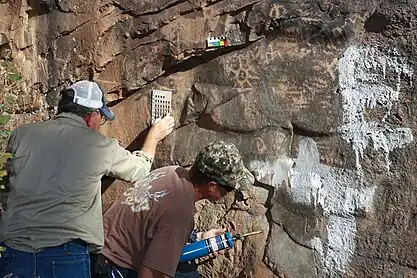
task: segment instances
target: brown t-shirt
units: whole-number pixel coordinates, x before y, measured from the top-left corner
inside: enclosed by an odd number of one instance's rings
[[[147,267],[169,276],[174,277],[182,249],[193,229],[195,209],[194,200],[194,189],[188,178],[188,171],[178,166],[168,166],[153,171],[147,176],[136,183],[134,187],[130,188],[118,199],[111,206],[104,215],[104,229],[105,245],[102,251],[103,255],[118,266],[138,271],[142,264]]]

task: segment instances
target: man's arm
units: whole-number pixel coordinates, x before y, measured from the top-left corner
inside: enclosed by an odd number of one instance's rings
[[[17,130],[15,130],[10,134],[6,148],[6,152],[11,153],[13,152],[15,148],[14,146],[16,138]]]
[[[16,150],[16,145],[17,143],[16,138],[17,134],[17,130],[15,130],[10,134],[6,148],[6,153],[9,153],[11,157],[8,158],[5,164],[6,165],[0,165],[1,166],[5,168],[8,173],[8,176],[5,178],[7,179],[12,170],[12,162],[13,156]]]
[[[0,216],[6,209],[7,211],[7,202],[9,187],[8,189],[9,183],[9,178],[12,173],[13,170],[12,163],[13,154],[15,153],[16,145],[16,136],[17,130],[16,130],[11,133],[11,134],[8,140],[6,148],[7,158],[7,159],[4,165],[0,165],[0,170],[4,169],[7,171],[7,175],[4,177],[0,177],[2,180],[1,179],[0,189],[4,189],[0,192]]]
[[[147,175],[151,168],[153,162],[153,158],[140,151],[135,151],[131,152],[125,149],[119,145],[115,142],[117,145],[113,154],[113,159],[108,171],[106,171],[105,175],[115,178],[130,182],[134,182]]]
[[[118,144],[113,155],[113,160],[111,165],[106,174],[107,175],[119,179],[131,182],[135,182],[149,173],[152,165],[158,142],[165,138],[169,134],[173,131],[174,125],[174,118],[168,114],[167,116],[154,123],[148,133],[144,143],[143,148],[139,151],[130,152],[119,145]]]

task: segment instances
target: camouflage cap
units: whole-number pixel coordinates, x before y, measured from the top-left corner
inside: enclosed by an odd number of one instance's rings
[[[242,157],[239,151],[234,144],[228,143],[221,141],[214,141],[208,145],[198,153],[194,163],[195,167],[202,173],[208,177],[211,178],[218,183],[224,186],[230,187],[234,189],[239,189],[250,186],[254,184],[254,177],[244,165]]]

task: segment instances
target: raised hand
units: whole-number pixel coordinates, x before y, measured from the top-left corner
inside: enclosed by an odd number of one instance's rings
[[[163,139],[173,131],[174,129],[175,124],[174,117],[169,114],[168,113],[165,117],[156,119],[149,130],[148,137],[150,140],[154,140],[157,142],[161,141]]]

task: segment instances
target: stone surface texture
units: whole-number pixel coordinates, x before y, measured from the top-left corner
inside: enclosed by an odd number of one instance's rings
[[[298,278],[331,277],[417,277],[417,146],[413,136],[416,132],[417,98],[414,88],[417,57],[417,0],[325,0],[301,1],[249,0],[38,0],[2,0],[0,4],[0,54],[2,58],[11,56],[22,72],[25,86],[11,126],[46,119],[54,113],[59,90],[71,81],[92,77],[101,82],[118,120],[102,126],[105,134],[119,139],[121,144],[132,149],[140,147],[150,119],[149,99],[151,89],[171,90],[173,94],[173,113],[176,119],[176,131],[160,144],[154,167],[171,164],[190,166],[198,150],[213,140],[220,139],[235,143],[241,150],[246,164],[257,178],[256,186],[244,194],[230,194],[216,203],[199,202],[196,224],[202,230],[225,225],[233,234],[262,229],[264,233],[245,240],[222,256],[199,263],[203,277],[277,277]],[[124,182],[114,182],[103,196],[103,210],[127,187]],[[205,38],[225,35],[230,43],[228,47],[210,51],[206,50]]]

